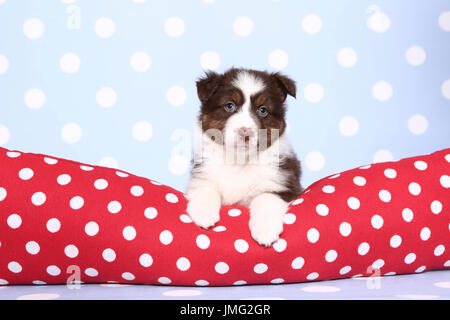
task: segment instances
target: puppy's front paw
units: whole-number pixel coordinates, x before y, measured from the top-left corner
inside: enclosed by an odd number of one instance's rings
[[[264,218],[261,216],[256,216],[251,218],[249,222],[249,226],[251,233],[252,238],[256,241],[261,245],[268,247],[270,247],[274,242],[278,240],[279,236],[283,230],[283,223],[282,219],[268,218]]]
[[[187,207],[187,212],[195,224],[201,227],[206,229],[214,225],[219,221],[220,217],[220,211],[221,205],[220,196],[213,190],[202,189],[204,190],[197,190],[188,195],[189,201]]]
[[[272,194],[263,194],[254,198],[250,205],[250,215],[249,226],[253,239],[263,246],[270,247],[279,237],[283,230],[283,218],[287,208],[287,203],[276,195]]]

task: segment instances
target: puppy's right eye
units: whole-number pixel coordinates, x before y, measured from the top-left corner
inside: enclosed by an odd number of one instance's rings
[[[236,107],[234,103],[231,102],[227,103],[224,107],[225,111],[230,112],[234,112],[236,109]]]

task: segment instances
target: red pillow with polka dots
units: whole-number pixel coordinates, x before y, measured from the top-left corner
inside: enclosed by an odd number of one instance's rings
[[[113,169],[87,165],[37,154],[29,154],[0,148],[0,284],[55,284],[70,281],[186,285],[230,285],[297,282],[362,276],[410,273],[450,267],[450,149],[398,161],[368,165],[327,177],[313,184],[290,206],[281,238],[270,248],[260,246],[252,240],[248,227],[248,208],[241,206],[223,206],[220,223],[208,231],[195,226],[185,211],[186,201],[183,193],[151,180]]]

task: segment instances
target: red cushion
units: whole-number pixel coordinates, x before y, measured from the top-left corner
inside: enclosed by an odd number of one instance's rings
[[[248,208],[241,206],[223,206],[218,226],[210,230],[203,230],[193,224],[185,212],[186,200],[183,193],[151,180],[116,170],[35,154],[23,153],[0,148],[0,284],[65,283],[69,279],[86,283],[111,281],[150,284],[193,285],[217,285],[282,283],[364,276],[411,273],[450,267],[450,148],[432,154],[357,168],[324,178],[310,186],[289,208],[281,238],[272,248],[261,247],[252,240],[248,227]]]

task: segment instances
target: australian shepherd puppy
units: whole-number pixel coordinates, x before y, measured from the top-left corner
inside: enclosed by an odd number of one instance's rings
[[[250,214],[249,227],[252,236],[260,245],[271,246],[283,231],[283,219],[290,202],[298,197],[303,190],[299,182],[301,173],[300,164],[286,137],[285,102],[287,95],[296,96],[296,86],[294,81],[282,74],[245,69],[232,68],[223,74],[209,72],[197,81],[197,90],[201,105],[198,126],[199,135],[196,140],[191,178],[188,184],[187,193],[188,203],[187,212],[197,225],[204,228],[209,228],[218,222],[220,218],[219,214],[221,206],[238,204],[248,206]]]

